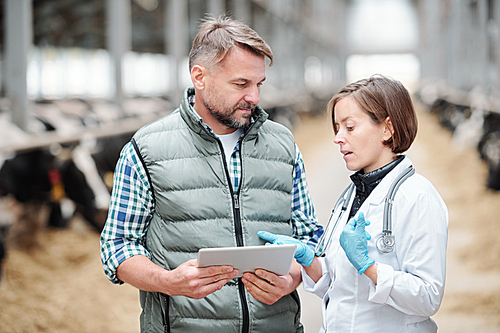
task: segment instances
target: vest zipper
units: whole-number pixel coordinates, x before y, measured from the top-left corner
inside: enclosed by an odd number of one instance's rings
[[[222,156],[224,169],[229,186],[230,193],[231,193],[233,209],[233,214],[236,236],[235,234],[237,246],[244,246],[242,234],[241,221],[239,209],[239,188],[237,194],[235,194],[233,188],[229,172],[222,142],[218,138],[214,137],[219,146]],[[200,118],[199,125],[204,129],[207,134],[212,135],[205,127],[203,122]],[[240,164],[241,162],[241,147],[242,137],[239,141],[240,147]],[[245,133],[243,137],[247,134]]]
[[[238,188],[237,194],[233,194],[235,213],[235,224],[236,238],[238,246],[244,246],[242,231],[240,209],[239,200],[239,196],[243,177],[241,173],[240,178],[240,185]],[[239,278],[238,285],[239,291],[242,304],[243,318],[242,333],[249,333],[249,313],[248,306],[246,298],[245,289],[243,282]],[[239,142],[240,148],[240,155],[239,153],[241,170],[242,170],[242,138]]]
[[[228,168],[222,143],[221,143],[220,139],[216,138],[222,155],[224,168],[225,172],[229,185],[229,189],[232,196],[233,212],[237,246],[244,246],[242,232],[240,211],[239,196],[240,191],[242,182],[242,174],[240,180],[240,185],[236,194],[234,192],[230,177]],[[248,305],[246,300],[244,284],[242,282],[239,278],[238,285],[239,293],[242,306],[243,316],[243,320],[242,333],[249,333],[249,314]],[[253,122],[243,136],[239,139],[240,151],[240,164],[242,167],[242,143],[243,139],[250,130],[255,124],[257,122]],[[203,123],[200,119],[200,124],[203,129],[209,134],[210,134],[208,130],[203,125]]]
[[[242,333],[248,333],[249,331],[249,314],[247,302],[246,303],[245,288],[243,283],[240,278],[238,281],[238,287],[241,301],[242,301],[243,320]]]
[[[237,246],[244,246],[241,223],[240,211],[239,198],[239,192],[241,185],[238,189],[238,191],[235,195],[234,191],[229,173],[229,172],[223,146],[220,140],[216,139],[220,148],[223,162],[224,169],[229,186],[230,193],[231,193],[233,209],[233,214],[236,236],[235,234]],[[241,142],[240,140],[240,166],[241,164]]]
[[[165,294],[162,294],[162,295],[164,299],[164,315],[163,319],[164,333],[170,333],[169,311],[169,296]]]
[[[233,214],[235,229],[237,246],[244,246],[241,223],[240,209],[239,198],[239,194],[241,186],[241,181],[237,192],[235,195],[228,169],[224,151],[222,144],[218,138],[217,140],[222,154],[224,168],[229,185],[229,189],[232,197],[233,210]],[[246,300],[244,284],[242,282],[240,278],[238,281],[238,287],[240,299],[242,306],[243,318],[242,333],[249,333],[249,314],[247,300]],[[241,139],[240,142],[240,166],[242,162],[241,153]]]
[[[240,193],[236,194],[233,193],[233,205],[234,209],[233,211],[236,236],[237,246],[244,246],[243,238],[242,233],[241,218],[240,213],[239,198],[239,194]]]

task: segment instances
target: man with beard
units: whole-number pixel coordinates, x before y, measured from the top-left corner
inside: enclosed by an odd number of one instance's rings
[[[267,113],[258,106],[260,89],[265,79],[266,56],[273,63],[272,50],[258,34],[243,23],[224,17],[205,20],[195,39],[189,56],[191,77],[194,87],[186,90],[180,107],[171,114],[140,129],[123,149],[117,164],[108,218],[101,236],[101,258],[105,272],[111,281],[118,284],[128,283],[141,290],[141,332],[303,332],[300,320],[300,302],[295,288],[301,283],[300,265],[294,263],[288,275],[280,276],[261,269],[237,279],[238,271],[229,266],[196,267],[196,258],[199,248],[261,245],[265,242],[258,237],[257,231],[262,230],[292,236],[311,246],[315,245],[323,230],[317,223],[308,189],[301,155],[289,130],[267,119]]]

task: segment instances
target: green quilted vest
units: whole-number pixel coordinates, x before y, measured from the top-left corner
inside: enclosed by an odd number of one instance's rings
[[[292,177],[295,158],[295,148],[292,134],[284,127],[271,121],[266,121],[268,115],[259,107],[254,122],[240,143],[242,175],[239,193],[233,193],[220,142],[209,133],[206,127],[189,108],[188,96],[195,93],[193,88],[186,90],[180,109],[141,129],[134,135],[133,142],[147,170],[155,201],[155,210],[146,235],[146,248],[151,252],[151,260],[159,266],[171,270],[190,259],[196,259],[199,248],[261,245],[266,242],[257,236],[257,231],[264,230],[279,234],[292,235],[290,218],[291,206]],[[229,282],[220,290],[200,300],[141,291],[141,332],[301,332],[300,315],[300,301],[296,292],[284,297],[272,305],[267,305],[256,300],[248,293],[239,278]]]

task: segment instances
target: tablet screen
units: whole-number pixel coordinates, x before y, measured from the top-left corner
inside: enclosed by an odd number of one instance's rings
[[[204,248],[199,250],[198,255],[198,267],[204,267],[220,265],[230,265],[239,270],[239,275],[236,277],[241,277],[245,271],[253,272],[259,268],[272,272],[278,275],[287,275],[290,270],[296,248],[296,245],[269,245],[257,246],[235,247],[211,248]]]

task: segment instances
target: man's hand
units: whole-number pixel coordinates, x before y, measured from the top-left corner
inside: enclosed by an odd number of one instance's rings
[[[242,280],[248,292],[256,299],[268,305],[274,304],[277,301],[282,297],[289,294],[295,290],[301,281],[300,265],[294,263],[289,275],[277,275],[266,270],[258,269],[254,273],[246,272],[243,275]]]
[[[196,299],[201,299],[214,292],[221,289],[226,283],[234,278],[238,274],[238,270],[234,269],[230,266],[213,266],[202,268],[196,266],[197,261],[194,259],[188,261],[169,272],[169,288],[171,291],[168,295],[180,295]]]
[[[200,299],[220,289],[229,281],[239,274],[237,270],[230,266],[214,266],[203,268],[197,268],[195,259],[187,261],[171,271],[165,269],[155,264],[148,258],[141,255],[137,255],[127,259],[120,264],[117,270],[117,277],[121,280],[141,290],[153,292],[160,292],[169,295],[180,295],[196,299]]]

